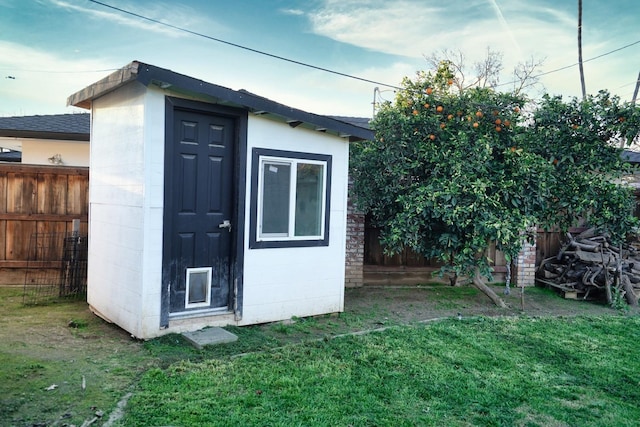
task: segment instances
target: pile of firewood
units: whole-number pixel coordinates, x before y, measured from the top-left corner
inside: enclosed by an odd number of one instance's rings
[[[543,260],[537,270],[537,282],[559,289],[568,298],[605,298],[609,304],[613,304],[615,296],[623,296],[629,305],[637,305],[640,292],[640,251],[634,245],[626,243],[614,245],[608,235],[591,228],[575,236],[567,233],[565,242],[556,256]]]

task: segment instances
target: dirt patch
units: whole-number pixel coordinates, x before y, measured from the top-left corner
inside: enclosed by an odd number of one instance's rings
[[[440,284],[433,285],[398,287],[367,287],[347,289],[345,293],[345,311],[359,314],[378,313],[378,323],[381,319],[393,323],[409,323],[438,318],[459,316],[517,316],[522,315],[536,317],[543,316],[612,315],[624,313],[639,314],[638,309],[626,307],[620,310],[616,310],[597,300],[578,300],[566,299],[553,290],[535,287],[527,288],[522,293],[520,288],[511,288],[508,296],[504,294],[504,286],[493,286],[495,291],[501,296],[507,305],[505,309],[493,305],[487,296],[471,286],[452,287]]]
[[[84,301],[67,301],[39,306],[26,306],[22,304],[22,287],[0,287],[0,308],[3,314],[0,318],[0,391],[0,425],[22,426],[45,425],[79,425],[109,411],[118,401],[139,375],[154,363],[141,346],[124,331],[94,316]]]

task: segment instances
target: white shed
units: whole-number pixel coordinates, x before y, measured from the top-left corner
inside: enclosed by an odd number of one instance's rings
[[[342,311],[344,302],[345,244],[347,203],[348,141],[372,138],[371,131],[340,120],[295,109],[242,90],[236,91],[136,61],[69,97],[68,104],[91,110],[90,197],[88,272],[88,302],[95,313],[140,338],[147,339],[168,333],[196,330],[206,326],[247,325]]]

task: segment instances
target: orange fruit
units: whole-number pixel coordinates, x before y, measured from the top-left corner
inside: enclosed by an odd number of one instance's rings
[[[454,116],[451,114],[450,113],[447,117],[448,120],[452,120]]]
[[[430,87],[426,89],[426,93],[427,95],[431,95],[433,91],[434,90]]]
[[[412,115],[417,115],[420,113],[418,111],[414,109],[412,113],[414,114]]]
[[[429,137],[430,140],[435,140],[436,138],[437,137],[433,134],[430,134]]]
[[[491,113],[495,116],[496,116],[500,113],[496,110],[495,110]]]
[[[625,118],[623,117],[619,117],[618,120],[620,123],[624,122],[625,120]]]
[[[505,127],[509,127],[510,126],[510,122],[509,120],[505,120],[503,123]]]
[[[443,106],[439,105],[438,107],[437,105],[436,111],[438,112],[442,112],[443,110]]]
[[[426,103],[424,105],[425,110],[426,108],[427,110],[430,106],[430,104]]]
[[[475,128],[478,128],[479,124],[478,122],[474,122],[472,126]]]
[[[500,126],[496,126],[495,130],[498,132],[501,132],[502,128]]]
[[[452,85],[454,81],[453,80],[451,77],[450,79],[448,79],[447,83],[448,85]]]
[[[475,116],[479,118],[483,116],[483,115],[482,111],[478,111],[474,114],[477,115]]]
[[[510,149],[511,152],[515,152],[516,150],[515,146],[512,146]]]
[[[440,126],[441,129],[444,129],[446,127],[445,123],[441,123]]]
[[[516,107],[514,107],[513,111],[517,113],[521,112],[520,111],[520,109],[517,105]]]
[[[495,120],[495,124],[498,125],[500,125],[502,123],[501,118],[500,120],[499,118]]]

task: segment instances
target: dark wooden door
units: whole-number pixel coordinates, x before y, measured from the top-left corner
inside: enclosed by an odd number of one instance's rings
[[[173,115],[173,128],[166,152],[167,156],[165,176],[165,203],[170,200],[170,206],[165,206],[163,273],[165,280],[169,278],[169,312],[175,313],[196,308],[224,308],[230,306],[231,272],[231,243],[233,202],[233,162],[235,119],[204,112],[175,109]],[[211,280],[209,285],[206,272],[210,268]]]

